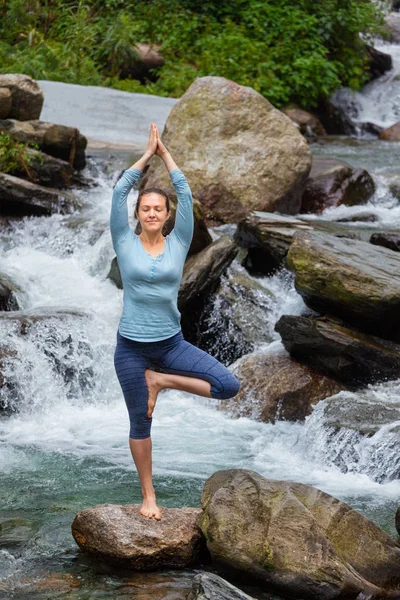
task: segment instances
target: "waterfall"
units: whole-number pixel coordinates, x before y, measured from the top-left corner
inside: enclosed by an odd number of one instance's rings
[[[392,69],[376,79],[370,82],[359,92],[346,88],[341,88],[334,93],[331,98],[332,103],[342,109],[354,124],[359,135],[365,131],[365,125],[372,124],[384,129],[389,127],[400,120],[400,44],[390,44],[377,40],[375,44],[376,49],[391,55],[393,64]]]

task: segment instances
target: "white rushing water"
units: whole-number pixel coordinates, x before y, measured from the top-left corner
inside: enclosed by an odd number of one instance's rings
[[[332,99],[334,104],[340,106],[350,118],[354,124],[358,125],[361,132],[361,126],[366,123],[371,123],[383,128],[388,128],[400,120],[400,45],[387,43],[376,39],[375,46],[376,49],[392,56],[392,69],[383,74],[382,76],[370,82],[359,92],[345,88],[338,90],[333,94]]]
[[[32,314],[30,325],[21,333],[21,324],[7,313],[0,314],[0,357],[4,384],[0,389],[0,403],[7,408],[0,416],[0,500],[4,537],[0,538],[0,576],[8,581],[39,572],[46,560],[54,560],[58,568],[73,564],[76,548],[70,533],[71,519],[81,508],[103,502],[140,502],[140,488],[128,446],[128,415],[113,363],[117,327],[122,308],[122,293],[107,277],[114,254],[108,227],[113,182],[118,174],[99,167],[100,162],[91,158],[86,171],[97,181],[95,187],[77,191],[84,208],[68,216],[30,217],[13,222],[11,229],[0,233],[1,270],[18,286],[17,298],[21,309]],[[152,426],[154,483],[164,506],[198,505],[203,481],[219,468],[250,468],[267,477],[308,483],[347,501],[392,532],[395,507],[400,494],[398,435],[398,419],[394,412],[389,425],[380,415],[399,406],[400,381],[370,386],[366,392],[341,393],[319,404],[304,424],[279,422],[273,425],[242,418],[234,419],[217,408],[219,402],[168,389],[160,393]],[[162,129],[174,100],[158,98],[150,102],[148,96],[42,81],[46,99],[41,119],[78,126],[90,138],[142,148],[151,119]],[[293,284],[293,276],[286,271],[255,280],[251,302],[240,284],[240,276],[249,276],[236,260],[223,280],[220,294],[212,303],[204,327],[220,332],[221,346],[241,345],[237,331],[229,322],[238,318],[258,347],[267,354],[286,353],[273,326],[282,314],[301,314],[308,311]],[[367,211],[374,214],[380,228],[400,226],[399,201],[390,189],[399,179],[400,146],[374,141],[352,143],[337,142],[312,146],[314,154],[334,156],[371,171],[378,189],[366,206],[331,208],[322,215],[306,217],[336,219]],[[338,431],[333,424],[337,414],[350,421],[348,406],[364,409],[374,428],[366,437],[349,427]],[[232,309],[224,303],[224,294],[233,292],[237,301]],[[222,232],[233,233],[231,225],[213,230],[213,238]],[[134,197],[131,193],[129,211],[132,219]],[[17,528],[16,543],[12,533]]]
[[[108,225],[112,185],[112,177],[100,176],[97,187],[79,193],[86,204],[80,215],[26,218],[13,224],[12,231],[1,236],[2,269],[22,290],[16,295],[21,308],[39,314],[47,311],[47,317],[36,323],[22,336],[13,321],[0,319],[1,337],[6,347],[17,354],[5,359],[3,371],[7,382],[0,398],[20,410],[0,419],[0,470],[5,473],[36,468],[36,456],[29,451],[60,454],[81,459],[89,457],[132,471],[132,460],[127,449],[128,417],[113,365],[116,330],[122,307],[122,293],[106,277],[114,255]],[[169,389],[161,393],[153,422],[154,473],[160,475],[203,479],[219,468],[244,467],[253,469],[268,477],[290,479],[310,483],[341,497],[369,497],[377,502],[395,498],[400,492],[400,481],[378,483],[364,473],[343,472],[334,464],[326,464],[323,454],[309,453],[310,444],[315,442],[313,433],[308,439],[303,425],[282,422],[272,425],[255,422],[245,418],[234,420],[216,409],[216,402]],[[264,313],[270,329],[282,313],[302,313],[305,308],[286,273],[262,279],[262,284],[272,293],[269,310]],[[275,339],[266,348],[266,352],[283,352],[279,337],[275,332]]]

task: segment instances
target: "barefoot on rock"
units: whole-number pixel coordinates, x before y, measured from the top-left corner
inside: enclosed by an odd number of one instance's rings
[[[150,418],[154,410],[156,404],[158,393],[160,390],[159,381],[159,377],[156,372],[148,369],[145,369],[145,376],[146,382],[148,389],[148,408],[147,417]]]
[[[142,515],[148,518],[153,518],[153,517],[157,520],[161,520],[161,516],[160,511],[156,503],[155,498],[153,499],[145,498],[147,499],[144,499],[141,507],[139,511]]]

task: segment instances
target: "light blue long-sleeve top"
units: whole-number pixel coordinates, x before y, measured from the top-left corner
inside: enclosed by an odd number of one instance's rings
[[[170,172],[171,180],[176,192],[178,201],[174,229],[166,236],[164,251],[155,258],[146,251],[138,235],[133,232],[129,225],[128,216],[127,197],[134,184],[139,181],[142,171],[134,168],[126,170],[114,187],[110,219],[110,227],[113,245],[117,258],[123,284],[123,309],[118,328],[121,335],[136,341],[148,342],[159,341],[171,337],[180,331],[181,327],[180,321],[181,317],[177,304],[178,293],[185,261],[192,240],[194,224],[192,194],[186,178],[180,169],[175,169]]]

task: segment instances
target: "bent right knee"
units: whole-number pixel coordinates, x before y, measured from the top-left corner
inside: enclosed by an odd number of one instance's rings
[[[218,385],[216,384],[212,384],[210,392],[212,397],[218,399],[227,399],[232,398],[239,392],[240,388],[240,383],[236,376],[232,373],[228,371],[229,375],[225,377],[223,383],[222,382]]]

